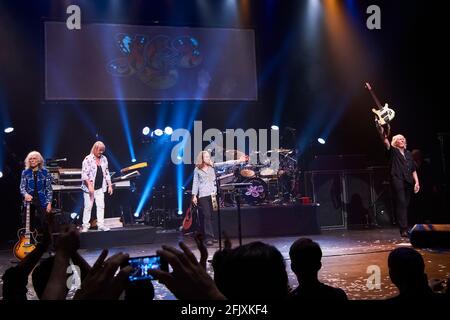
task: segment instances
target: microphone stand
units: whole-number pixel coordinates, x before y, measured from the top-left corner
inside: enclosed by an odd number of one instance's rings
[[[215,174],[217,193],[217,203],[218,201],[217,210],[218,215],[219,245],[219,250],[222,250],[221,225],[220,201],[221,197],[220,191],[221,191],[220,181],[218,178],[215,165],[213,167]],[[237,207],[238,219],[238,234],[239,244],[241,247],[242,243],[242,237],[241,218],[240,197],[240,188],[235,185],[233,189],[235,195],[235,199]]]
[[[215,165],[213,167],[215,175],[216,185],[216,195],[217,193],[216,200],[217,204],[218,224],[218,232],[219,250],[222,250],[222,244],[221,225],[221,220],[220,205],[221,195],[220,191],[221,189],[220,185],[220,181],[218,178]]]
[[[239,187],[234,189],[238,191],[235,194],[236,203],[237,207],[238,219],[238,233],[239,245],[242,246],[242,238],[241,217],[240,198],[240,191]]]

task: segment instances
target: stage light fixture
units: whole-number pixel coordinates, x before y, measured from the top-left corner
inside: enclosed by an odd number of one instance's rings
[[[75,220],[79,218],[79,214],[75,212],[73,212],[70,214],[70,218],[73,220]]]
[[[273,130],[279,130],[279,127],[276,125],[272,125],[271,128]]]
[[[162,132],[164,131],[160,129],[156,129],[155,131],[154,129],[154,135],[158,136],[162,136],[164,132]]]
[[[326,143],[325,139],[323,138],[318,138],[317,140],[321,145],[322,143],[322,145]]]
[[[150,131],[150,128],[147,126],[142,129],[142,134],[146,136],[149,135]]]
[[[164,132],[166,135],[170,135],[174,132],[173,131],[172,127],[168,126],[166,127],[165,127]]]
[[[6,133],[10,133],[14,131],[14,128],[12,127],[8,127],[4,129],[5,134]]]

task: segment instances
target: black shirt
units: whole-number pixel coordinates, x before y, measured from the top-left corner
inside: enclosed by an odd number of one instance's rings
[[[38,183],[37,176],[38,172],[37,170],[33,170],[34,187],[33,194],[33,204],[40,207],[40,202],[38,192]]]
[[[103,174],[101,166],[97,166],[97,170],[95,180],[94,186],[94,190],[97,190],[102,188],[103,184]]]
[[[9,268],[5,271],[2,277],[3,283],[3,300],[20,301],[27,300],[27,294],[28,274],[24,270],[24,269],[17,266]]]
[[[300,286],[298,287],[290,293],[289,298],[292,300],[326,300],[343,301],[348,300],[346,293],[342,289],[329,286],[318,281],[317,285],[312,286],[307,289]]]
[[[390,148],[387,152],[389,159],[389,166],[390,170],[389,170],[391,178],[398,179],[405,181],[411,184],[414,184],[414,180],[412,174],[416,169],[411,152],[405,149],[403,156],[399,149],[394,147],[390,147]]]

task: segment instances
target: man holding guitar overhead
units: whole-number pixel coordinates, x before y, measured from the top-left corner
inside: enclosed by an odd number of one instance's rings
[[[408,207],[410,202],[412,191],[415,193],[419,192],[420,186],[415,166],[411,152],[406,149],[406,140],[404,136],[399,134],[392,137],[392,142],[389,141],[390,133],[390,124],[396,113],[391,109],[389,109],[387,104],[383,107],[374,92],[370,84],[366,82],[365,86],[369,91],[378,109],[373,108],[372,111],[375,115],[375,122],[379,135],[385,146],[389,160],[389,167],[390,181],[393,193],[395,204],[395,209],[397,221],[400,229],[400,233],[402,237],[408,237]]]
[[[25,202],[31,203],[31,222],[32,228],[37,230],[39,235],[46,231],[50,231],[51,223],[51,214],[52,208],[51,206],[53,193],[52,188],[52,179],[48,170],[44,168],[44,160],[41,154],[36,151],[32,151],[27,156],[24,162],[25,166],[21,176],[20,190]]]
[[[415,165],[411,152],[406,149],[406,140],[404,136],[399,134],[392,137],[391,143],[388,139],[390,134],[389,124],[386,128],[382,126],[376,121],[377,128],[380,136],[386,148],[389,159],[389,166],[390,180],[394,197],[397,222],[400,229],[400,233],[402,237],[408,237],[408,227],[407,214],[412,192],[416,193],[420,191],[420,187]]]
[[[406,149],[406,140],[404,136],[400,134],[393,136],[391,142],[389,141],[390,133],[390,124],[396,113],[391,109],[389,109],[387,104],[383,107],[374,92],[370,84],[366,82],[365,86],[369,91],[378,109],[373,108],[372,111],[375,115],[375,122],[379,135],[385,146],[389,160],[389,167],[390,181],[394,197],[397,222],[400,229],[400,233],[402,237],[408,237],[408,207],[410,202],[412,191],[415,193],[419,192],[420,187],[415,165],[411,152]]]

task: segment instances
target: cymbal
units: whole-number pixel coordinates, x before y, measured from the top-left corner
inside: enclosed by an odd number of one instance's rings
[[[238,150],[236,150],[230,149],[232,150],[226,150],[225,152],[225,156],[227,157],[232,156],[237,158],[238,159],[242,157],[246,156],[245,153]]]
[[[266,151],[269,153],[270,152],[285,153],[289,153],[293,151],[290,149],[286,149],[280,148],[282,149],[275,149]]]

